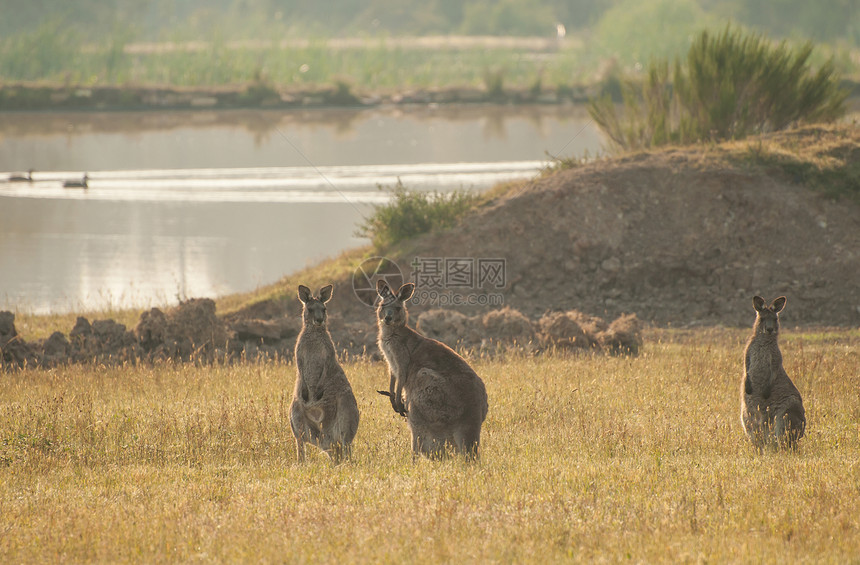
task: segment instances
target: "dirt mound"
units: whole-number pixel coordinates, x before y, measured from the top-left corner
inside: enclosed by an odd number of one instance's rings
[[[750,325],[754,317],[750,299],[757,294],[769,299],[782,295],[789,297],[783,319],[784,325],[860,326],[860,203],[848,197],[837,199],[803,185],[804,176],[785,172],[804,168],[754,166],[713,153],[722,149],[705,146],[639,154],[565,170],[530,183],[483,207],[453,229],[417,239],[407,252],[391,258],[401,265],[410,265],[416,257],[504,259],[505,287],[477,286],[465,293],[502,292],[505,304],[534,319],[549,311],[575,310],[607,320],[635,312],[640,320],[661,326]],[[810,137],[819,144],[809,161],[825,168],[838,155],[850,170],[860,168],[860,128],[833,130],[812,128],[777,138],[785,146]],[[461,306],[457,310],[467,314],[488,310],[481,306]],[[412,309],[418,316],[423,306]]]

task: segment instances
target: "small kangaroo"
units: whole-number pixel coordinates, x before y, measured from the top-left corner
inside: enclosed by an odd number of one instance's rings
[[[488,402],[484,383],[464,359],[443,343],[423,336],[407,326],[408,314],[405,303],[412,297],[415,285],[411,283],[404,284],[395,295],[384,280],[378,280],[377,291],[380,298],[377,308],[378,344],[389,366],[390,376],[389,390],[379,392],[389,397],[394,411],[406,417],[412,434],[413,459],[420,454],[432,459],[439,459],[446,455],[446,447],[451,446],[459,453],[473,460],[478,458],[481,428],[488,411]]]
[[[326,326],[327,314],[325,303],[332,297],[332,284],[321,288],[317,298],[313,297],[308,286],[298,285],[298,296],[303,305],[303,325],[296,342],[295,353],[297,377],[290,410],[290,423],[296,442],[298,461],[305,461],[304,442],[315,445],[327,453],[336,465],[351,455],[351,444],[356,434],[359,422],[358,406],[350,384],[336,357],[334,344]]]
[[[741,419],[745,431],[759,452],[768,447],[773,450],[783,446],[796,450],[798,440],[804,435],[806,420],[800,393],[788,376],[783,366],[782,356],[778,345],[779,315],[786,303],[786,297],[776,298],[769,307],[761,296],[754,296],[753,305],[757,313],[752,335],[747,342],[744,355],[744,376],[741,386]]]

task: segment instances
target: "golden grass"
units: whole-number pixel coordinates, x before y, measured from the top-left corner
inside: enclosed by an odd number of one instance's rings
[[[295,374],[292,365],[272,364],[209,368],[169,364],[153,367],[76,367],[2,375],[0,394],[0,562],[371,562],[375,563],[619,561],[650,562],[848,562],[860,555],[860,336],[855,330],[810,334],[783,332],[785,366],[804,396],[810,426],[798,452],[756,455],[743,435],[738,416],[743,331],[707,330],[685,333],[653,332],[637,358],[580,355],[474,361],[491,397],[480,463],[411,461],[406,424],[374,390],[388,384],[383,363],[357,362],[345,365],[363,414],[351,462],[335,468],[313,447],[307,463],[298,465],[286,415]]]

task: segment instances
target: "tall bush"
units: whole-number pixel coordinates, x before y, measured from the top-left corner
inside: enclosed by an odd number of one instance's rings
[[[752,134],[780,130],[801,122],[833,121],[844,114],[844,102],[847,94],[841,87],[831,59],[814,71],[808,63],[814,47],[810,42],[793,51],[785,42],[775,46],[761,35],[745,33],[728,25],[723,32],[715,35],[705,30],[696,37],[684,61],[676,57],[671,67],[666,60],[652,61],[647,68],[646,78],[637,83],[626,81],[623,107],[619,109],[607,96],[591,102],[589,109],[591,116],[616,145],[626,149],[709,140],[737,139]]]

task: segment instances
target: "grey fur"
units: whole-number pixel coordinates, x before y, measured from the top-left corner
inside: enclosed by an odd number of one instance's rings
[[[303,327],[298,336],[295,348],[295,357],[297,376],[290,412],[290,423],[296,442],[298,461],[304,461],[304,442],[315,445],[327,453],[335,464],[351,456],[351,444],[356,434],[359,422],[359,413],[356,400],[349,382],[337,360],[334,345],[326,326],[327,314],[325,304],[331,297],[332,285],[323,287],[315,299],[307,286],[299,285],[298,294],[303,306]]]
[[[390,380],[388,394],[394,411],[406,416],[412,435],[413,458],[419,454],[435,459],[443,457],[449,447],[471,459],[478,459],[481,428],[488,410],[487,394],[483,382],[463,358],[443,343],[423,336],[407,326],[408,314],[405,303],[412,295],[415,286],[410,283],[402,285],[395,296],[384,280],[377,282],[377,292],[380,298],[377,309],[378,344],[389,366]]]
[[[761,451],[766,447],[774,450],[780,447],[796,448],[797,442],[804,434],[806,423],[805,414],[800,393],[786,373],[778,343],[779,323],[778,315],[785,305],[786,297],[779,297],[768,306],[760,296],[754,296],[753,305],[757,313],[752,335],[747,342],[744,355],[744,377],[741,384],[741,420],[745,431],[756,448]]]

